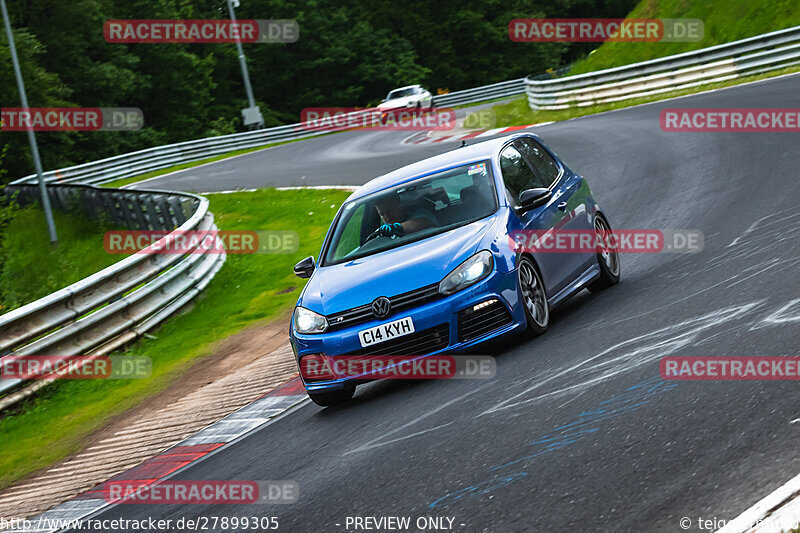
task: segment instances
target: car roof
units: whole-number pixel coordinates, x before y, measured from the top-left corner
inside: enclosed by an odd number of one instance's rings
[[[387,188],[401,184],[432,173],[476,161],[490,159],[497,153],[504,144],[515,138],[536,136],[529,133],[518,133],[512,135],[464,146],[405,166],[373,179],[355,191],[347,200],[353,200]]]

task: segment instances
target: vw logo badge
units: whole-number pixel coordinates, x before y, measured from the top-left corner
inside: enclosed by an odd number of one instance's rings
[[[371,307],[373,313],[377,318],[381,318],[386,317],[389,313],[391,309],[391,303],[389,299],[385,297],[379,297],[372,302]]]

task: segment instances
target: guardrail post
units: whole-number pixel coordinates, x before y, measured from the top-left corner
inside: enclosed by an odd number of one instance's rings
[[[182,203],[180,199],[174,196],[168,197],[168,202],[170,206],[170,214],[171,214],[176,226],[182,225],[185,220],[184,212]]]
[[[167,230],[177,226],[176,225],[170,211],[170,207],[167,196],[160,194],[153,199],[157,202],[159,210],[159,218],[161,219],[162,225],[161,229]]]
[[[155,230],[161,229],[158,223],[158,215],[153,201],[150,195],[140,198],[140,209],[143,213],[143,219],[147,227],[144,229]]]
[[[117,204],[120,213],[127,229],[135,229],[135,218],[130,210],[126,196],[126,194],[117,192],[112,194],[112,196]]]
[[[107,213],[111,218],[111,219],[117,227],[125,227],[126,223],[117,205],[117,201],[114,197],[113,189],[106,192],[104,191],[101,195],[102,199],[105,204]]]

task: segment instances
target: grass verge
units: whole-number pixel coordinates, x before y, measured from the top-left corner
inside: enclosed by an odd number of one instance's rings
[[[531,110],[528,104],[527,97],[523,96],[505,104],[496,105],[491,108],[495,115],[497,127],[534,124],[546,122],[553,122],[630,107],[646,103],[722,88],[796,72],[800,72],[800,66],[795,66],[766,73],[720,82],[707,84],[699,87],[665,93],[649,97],[632,99],[618,102],[581,107],[572,107],[561,110]]]
[[[0,314],[4,313],[38,299],[80,280],[118,261],[127,256],[107,254],[102,247],[103,234],[114,227],[109,223],[100,222],[79,216],[53,212],[58,235],[58,246],[51,246],[43,212],[36,206],[27,206],[15,211],[9,223],[0,233]]]
[[[229,255],[223,267],[189,312],[173,318],[153,333],[157,338],[140,340],[126,350],[128,354],[148,356],[152,361],[152,376],[144,380],[81,380],[56,382],[22,404],[13,414],[0,420],[3,445],[0,449],[0,489],[39,469],[52,465],[83,447],[87,436],[118,415],[168,387],[201,358],[213,353],[214,344],[256,322],[273,319],[292,307],[304,282],[292,274],[292,266],[302,257],[317,254],[326,230],[338,207],[350,193],[337,190],[302,190],[280,191],[266,189],[253,192],[208,195],[218,226],[226,230],[293,230],[299,234],[300,249],[292,255]]]
[[[795,0],[772,0],[768,2],[745,0],[714,0],[698,1],[676,0],[642,0],[627,16],[627,18],[691,18],[703,20],[704,26],[703,38],[696,42],[638,42],[634,43],[616,42],[604,43],[587,58],[575,64],[570,70],[570,75],[594,71],[667,56],[730,42],[790,27],[800,25],[800,4]]]

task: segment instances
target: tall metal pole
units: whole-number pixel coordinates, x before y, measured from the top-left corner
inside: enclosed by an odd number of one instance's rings
[[[238,38],[236,42],[238,57],[242,73],[248,100],[248,105],[251,109],[255,107],[255,103],[245,56],[241,42]],[[235,14],[232,0],[227,0],[230,19],[234,24],[237,20]],[[263,122],[261,122],[258,127],[263,127]]]
[[[49,199],[45,182],[36,139],[32,125],[28,125],[27,132],[36,171],[38,178],[38,184],[41,195],[42,206],[44,211],[49,233],[50,240],[52,244],[57,244],[57,236]],[[0,0],[0,4],[9,46],[10,53],[20,96],[22,108],[26,111],[29,107],[26,92],[18,59],[16,51],[15,44],[5,0]]]

